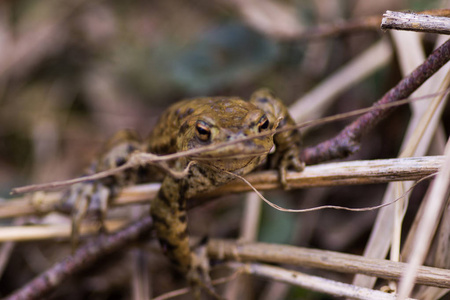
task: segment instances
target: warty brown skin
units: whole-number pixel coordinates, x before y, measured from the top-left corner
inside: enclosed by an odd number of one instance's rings
[[[299,159],[300,135],[296,130],[279,133],[274,138],[270,135],[223,147],[189,158],[182,158],[175,162],[174,168],[179,171],[183,170],[192,159],[197,162],[191,167],[188,175],[180,179],[166,176],[155,200],[152,205],[151,211],[158,237],[165,252],[171,260],[183,270],[187,272],[192,269],[192,253],[189,246],[189,238],[187,233],[186,200],[199,193],[210,190],[235,178],[224,171],[240,175],[245,175],[257,167],[265,160],[275,141],[277,151],[273,156],[272,164],[277,165],[283,181],[285,169],[292,167],[300,171],[304,166]],[[161,117],[148,139],[148,151],[157,154],[168,154],[238,139],[274,129],[275,125],[279,123],[279,128],[295,124],[284,105],[267,90],[261,90],[254,93],[249,103],[237,97],[208,97],[182,101],[170,107]],[[205,141],[199,136],[198,125],[206,127],[210,135]]]

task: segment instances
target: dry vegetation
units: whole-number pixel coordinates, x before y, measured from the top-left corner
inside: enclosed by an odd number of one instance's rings
[[[8,195],[12,187],[74,178],[79,175],[108,137],[121,128],[133,128],[145,137],[165,107],[181,98],[209,95],[238,95],[246,98],[258,87],[270,87],[288,104],[295,119],[302,122],[370,106],[421,64],[434,49],[447,40],[447,36],[399,31],[382,32],[379,28],[384,11],[408,9],[417,11],[450,7],[446,1],[377,1],[276,1],[272,0],[192,1],[43,1],[0,1],[0,194],[3,198],[0,207],[0,296],[5,297],[22,287],[32,300],[39,281],[31,281],[40,274],[51,274],[52,282],[44,282],[47,299],[148,299],[186,286],[186,282],[162,255],[149,230],[148,204],[158,187],[157,183],[125,189],[109,213],[108,228],[114,234],[99,239],[97,222],[88,219],[83,226],[84,243],[73,256],[70,247],[70,217],[53,211],[53,205],[60,195],[57,191],[14,198]],[[219,189],[215,194],[196,199],[189,213],[191,234],[195,237],[210,236],[209,253],[218,263],[226,257],[227,263],[217,265],[213,278],[231,276],[231,282],[218,286],[219,293],[230,299],[331,299],[346,297],[361,299],[395,299],[393,292],[417,299],[447,299],[446,289],[450,289],[450,209],[448,200],[450,181],[450,109],[445,105],[449,66],[445,66],[411,96],[426,98],[400,107],[363,136],[360,150],[341,163],[308,166],[302,174],[289,174],[295,190],[280,191],[274,172],[252,174],[249,179],[269,200],[283,207],[302,209],[323,206],[372,207],[407,196],[382,209],[361,211],[329,209],[298,213],[280,212],[264,204],[254,195],[241,193],[249,187],[239,184]],[[305,147],[313,147],[337,134],[356,117],[322,125],[303,128]],[[441,173],[413,185],[416,181],[441,169]]]

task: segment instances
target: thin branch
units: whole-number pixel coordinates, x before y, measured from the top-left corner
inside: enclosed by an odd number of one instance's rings
[[[145,234],[152,228],[152,219],[148,216],[137,221],[133,224],[114,234],[106,236],[99,236],[78,249],[73,255],[68,257],[41,274],[18,290],[4,299],[6,300],[33,299],[43,299],[44,296],[58,286],[65,279],[75,272],[112,252],[125,247]]]
[[[393,111],[393,107],[389,109],[379,109],[368,112],[346,127],[335,137],[316,146],[305,149],[302,154],[303,160],[308,164],[312,164],[324,161],[345,157],[358,151],[360,147],[360,140],[367,132],[389,114]],[[397,85],[384,95],[382,99],[375,103],[373,107],[377,107],[382,104],[392,103],[409,96],[429,78],[443,66],[450,58],[450,39],[431,54],[423,64],[418,67],[408,76],[402,79]]]
[[[69,222],[65,223],[45,224],[39,225],[32,225],[0,226],[0,242],[2,243],[8,241],[31,241],[60,238],[70,238],[72,233],[71,228],[71,224]],[[119,230],[134,221],[128,220],[107,220],[104,225],[105,225],[106,232],[111,233]],[[80,234],[85,235],[100,234],[100,225],[97,221],[96,224],[90,223],[83,223],[80,229]]]
[[[407,267],[407,263],[389,261],[389,260],[365,258],[357,255],[345,254],[337,252],[275,244],[261,243],[245,243],[226,240],[219,240],[213,239],[208,244],[208,255],[213,258],[237,261],[256,261],[291,265],[323,269],[346,273],[358,273],[375,276],[380,278],[398,280],[402,276]],[[417,283],[420,284],[445,288],[450,288],[450,270],[423,266],[418,267]]]
[[[298,286],[302,287],[306,289],[338,297],[349,297],[352,299],[377,300],[392,300],[396,299],[396,295],[357,286],[332,280],[295,271],[273,266],[254,263],[249,264],[237,263],[229,263],[228,265],[233,268],[240,270],[245,273]]]
[[[301,40],[306,40],[324,38],[337,36],[345,34],[378,30],[379,28],[379,24],[382,22],[381,29],[388,29],[383,27],[384,18],[378,15],[373,16],[369,16],[334,22],[313,27],[308,28],[299,33],[296,39]],[[434,10],[426,10],[413,15],[422,16],[427,16],[434,18],[442,18],[447,20],[446,23],[449,22],[449,18],[445,18],[450,16],[450,9],[438,9]],[[386,17],[386,14],[391,11],[388,11],[382,16]],[[437,33],[443,33],[442,31]]]
[[[303,188],[329,186],[343,185],[385,183],[392,181],[417,180],[420,178],[430,175],[436,172],[442,164],[444,156],[432,156],[425,157],[394,159],[388,159],[357,161],[338,162],[311,166],[307,166],[302,172],[288,172],[287,177],[287,181],[290,188]],[[263,190],[278,189],[282,188],[276,171],[264,171],[246,176],[246,179],[259,190]],[[250,190],[248,186],[244,183],[236,182],[219,187],[208,195],[212,195],[216,196],[232,192],[233,193],[241,192]]]
[[[326,186],[384,183],[394,181],[417,180],[434,173],[440,168],[444,159],[441,155],[425,157],[355,161],[338,162],[311,166],[307,166],[302,172],[287,172],[287,182],[291,188],[302,188]],[[10,200],[0,204],[0,219],[32,214],[43,214],[54,210],[54,204],[59,202],[62,193],[40,193],[38,199],[33,195]],[[140,203],[147,203],[156,196],[161,184],[153,183],[124,188],[118,196],[112,200],[111,205],[124,205]],[[277,171],[264,171],[250,174],[245,177],[249,182],[259,190],[282,189]],[[239,181],[234,181],[226,185],[221,186],[209,193],[201,195],[189,202],[190,207],[199,205],[208,199],[232,193],[246,192],[251,190],[249,186]]]
[[[442,17],[430,15],[412,13],[391,11],[387,10],[383,17],[381,24],[381,29],[386,30],[390,29],[423,32],[445,34],[450,34],[450,18],[446,17]]]

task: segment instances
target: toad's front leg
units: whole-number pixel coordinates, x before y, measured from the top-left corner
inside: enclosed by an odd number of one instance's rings
[[[299,172],[303,170],[305,165],[300,157],[302,141],[300,131],[295,128],[296,123],[290,115],[287,108],[280,99],[275,96],[269,89],[261,89],[253,93],[250,102],[265,111],[271,122],[277,124],[277,130],[284,129],[291,126],[293,130],[283,131],[274,135],[274,143],[277,151],[269,156],[270,168],[279,170],[280,181],[284,188],[288,189],[289,187],[286,177],[287,171],[289,169]]]
[[[101,230],[104,230],[104,220],[107,212],[109,200],[123,187],[139,181],[139,172],[135,169],[130,169],[115,175],[96,181],[89,181],[76,184],[71,187],[64,195],[61,201],[57,206],[57,209],[64,212],[69,212],[72,216],[72,247],[76,248],[79,238],[79,229],[81,221],[88,215],[94,215],[96,220],[100,220]],[[142,145],[140,139],[133,131],[123,130],[117,133],[108,141],[103,152],[91,165],[88,173],[93,173],[108,170],[125,164],[133,152],[141,151]]]

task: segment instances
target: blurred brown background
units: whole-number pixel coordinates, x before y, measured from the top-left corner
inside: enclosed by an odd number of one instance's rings
[[[107,138],[119,129],[131,128],[146,136],[165,107],[182,98],[209,95],[234,95],[246,98],[258,87],[270,87],[289,105],[383,37],[390,36],[376,29],[355,32],[314,40],[297,40],[296,34],[323,24],[381,14],[387,10],[421,10],[442,7],[441,1],[396,0],[368,1],[321,0],[251,1],[240,0],[190,1],[91,1],[22,0],[0,2],[0,196],[7,199],[10,187],[71,178],[80,174]],[[265,206],[260,231],[260,240],[289,243],[360,254],[376,213],[351,214],[347,212],[326,211],[302,215],[302,223],[295,222],[296,216],[277,213]],[[290,193],[276,192],[268,193],[268,198],[275,198],[289,207],[310,206],[329,203],[357,206],[378,203],[384,186],[368,186],[320,188]],[[322,114],[329,115],[369,106],[402,78],[394,56],[390,62],[339,96]],[[96,272],[107,271],[115,280],[106,280],[104,275],[81,274],[55,295],[54,299],[129,299],[130,293],[126,275],[113,276],[116,266],[105,263],[97,266]],[[409,116],[408,107],[402,107],[364,138],[361,152],[351,158],[365,159],[393,157],[397,155]],[[236,237],[240,220],[241,196],[234,196],[230,202],[215,202],[214,207],[205,206],[192,212],[202,221],[191,225],[194,232],[220,237]],[[50,264],[51,258],[30,244],[25,243],[17,249],[0,281],[0,296],[19,287]],[[348,121],[311,129],[305,136],[305,145],[311,145],[335,135]],[[324,296],[296,290],[291,294],[310,299],[330,299]],[[432,51],[435,35],[425,35],[424,40],[425,50]],[[443,118],[448,131],[450,118],[448,108]],[[181,281],[167,263],[167,273]],[[166,283],[156,293],[170,290]],[[44,245],[59,251],[51,242]],[[418,186],[418,198],[424,189]],[[302,198],[302,204],[291,200]]]

